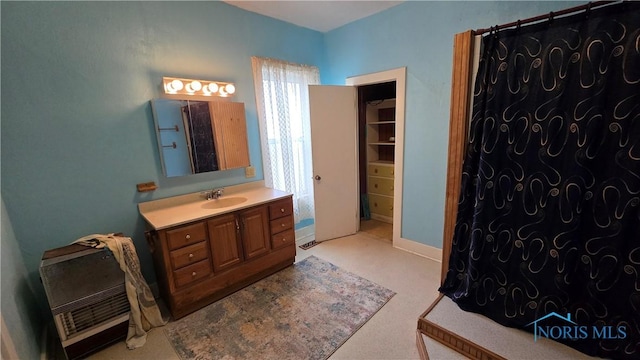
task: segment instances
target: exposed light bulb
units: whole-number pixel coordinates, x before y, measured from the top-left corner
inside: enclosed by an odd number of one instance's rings
[[[199,81],[195,80],[190,83],[191,84],[191,88],[195,91],[198,91],[202,89],[202,85]]]
[[[170,85],[173,90],[176,91],[182,90],[184,85],[183,85],[182,81],[178,80],[179,79],[174,79],[174,80],[170,82]]]
[[[230,83],[220,83],[215,81],[179,78],[163,77],[163,84],[165,93],[170,94],[197,95],[196,94],[207,96],[216,96],[227,97],[235,93],[236,89],[235,85]]]

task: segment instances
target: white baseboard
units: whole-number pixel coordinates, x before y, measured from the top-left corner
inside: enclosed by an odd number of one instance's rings
[[[371,213],[370,215],[371,219],[376,220],[387,223],[392,224],[393,224],[393,219],[394,218],[381,215],[375,214],[376,213]]]
[[[442,249],[403,238],[398,239],[393,241],[393,247],[399,249],[439,262],[442,262]]]
[[[315,225],[310,225],[295,231],[296,246],[298,246],[309,242],[315,239]]]

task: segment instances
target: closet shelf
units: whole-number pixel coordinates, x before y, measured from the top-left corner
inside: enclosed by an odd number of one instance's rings
[[[369,164],[374,165],[378,164],[383,165],[393,165],[394,163],[394,161],[386,160],[376,160],[372,161],[369,161]]]
[[[371,125],[376,125],[391,124],[395,124],[395,121],[377,121],[373,122],[369,122],[366,124]]]
[[[391,146],[395,145],[395,142],[390,142],[386,141],[388,142],[371,142],[367,144],[372,145],[393,145]]]

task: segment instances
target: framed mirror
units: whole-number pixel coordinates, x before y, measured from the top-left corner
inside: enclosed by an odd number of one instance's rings
[[[153,99],[151,102],[161,161],[164,174],[168,177],[182,176],[207,172],[245,167],[250,165],[244,109],[244,104],[240,103],[220,101],[201,101],[166,99]]]

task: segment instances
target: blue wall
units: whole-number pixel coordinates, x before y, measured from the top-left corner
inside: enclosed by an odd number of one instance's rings
[[[149,100],[159,96],[162,75],[236,82],[237,91],[233,100],[246,103],[251,160],[257,171],[255,180],[263,178],[250,57],[255,55],[320,66],[323,84],[344,84],[345,77],[408,66],[403,221],[403,237],[440,248],[441,244],[447,147],[452,38],[454,33],[572,6],[566,3],[528,2],[409,2],[331,32],[326,35],[244,11],[219,2],[1,2],[2,197],[7,209],[2,213],[3,313],[5,295],[28,301],[30,288],[47,317],[45,295],[37,278],[40,259],[44,250],[68,244],[79,237],[93,233],[123,232],[133,237],[147,280],[156,281],[143,234],[144,226],[136,208],[139,202],[248,181],[240,170],[165,179],[160,165]],[[36,319],[9,319],[8,327],[19,329],[28,338],[39,325]],[[7,271],[20,275],[10,283],[9,295],[4,290],[6,246],[13,255],[20,253]],[[161,188],[152,193],[137,193],[135,184],[154,180]],[[5,228],[11,228],[10,241],[5,244]],[[17,327],[15,321],[32,324]]]
[[[10,331],[9,336],[20,359],[38,359],[40,355],[40,343],[42,323],[39,315],[40,309],[30,282],[27,277],[28,272],[23,260],[5,205],[4,200],[0,197],[1,207],[1,232],[2,246],[0,250],[1,278],[1,312],[3,320]]]
[[[327,33],[325,39],[327,62],[323,71],[325,83],[344,84],[346,77],[371,73],[406,66],[407,71],[405,127],[404,170],[402,221],[402,237],[438,248],[442,247],[446,174],[453,39],[454,34],[471,29],[485,28],[569,7],[576,5],[565,2],[527,2],[439,1],[435,2],[409,1],[378,14],[363,19]]]
[[[65,245],[86,234],[121,232],[133,237],[142,263],[143,273],[149,282],[155,281],[151,259],[143,236],[144,226],[136,207],[140,202],[263,178],[258,127],[250,57],[254,55],[277,58],[323,67],[323,34],[245,11],[220,2],[3,2],[1,6],[2,166],[2,194],[29,277],[43,299],[45,294],[38,282],[38,266],[44,250]],[[149,100],[160,96],[162,75],[236,82],[237,93],[232,100],[246,103],[251,162],[256,168],[256,178],[246,180],[243,169],[167,179],[162,174]],[[154,180],[160,189],[152,193],[137,193],[135,184]]]

